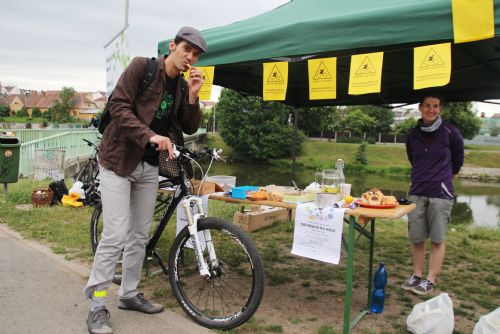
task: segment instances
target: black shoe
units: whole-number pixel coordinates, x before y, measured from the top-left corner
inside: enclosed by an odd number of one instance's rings
[[[110,314],[108,310],[103,306],[98,307],[92,311],[90,311],[87,320],[87,324],[89,333],[94,334],[113,334],[112,327],[110,320]]]
[[[138,293],[137,295],[131,298],[119,298],[118,308],[127,310],[131,310],[138,311],[144,313],[150,314],[159,313],[164,310],[164,306],[160,304],[152,303],[146,299],[142,293]]]

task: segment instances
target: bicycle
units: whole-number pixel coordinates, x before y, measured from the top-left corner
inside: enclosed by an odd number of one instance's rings
[[[145,263],[149,259],[154,259],[168,278],[174,295],[181,308],[197,323],[209,328],[224,329],[234,328],[246,322],[255,312],[259,306],[263,295],[265,281],[263,263],[255,245],[243,230],[237,226],[220,218],[205,216],[201,197],[193,195],[190,180],[184,164],[198,157],[200,152],[196,153],[184,148],[175,148],[175,160],[179,169],[180,181],[173,184],[174,188],[168,204],[146,247]],[[184,210],[188,223],[177,235],[171,245],[169,254],[167,267],[156,248],[158,241],[179,203]],[[94,255],[98,244],[103,222],[101,218],[103,205],[99,204],[93,211],[90,232]],[[215,149],[206,149],[202,151],[213,159],[220,159]],[[117,284],[121,279],[116,274],[113,280]],[[173,182],[170,179],[162,182],[162,185]]]
[[[73,178],[75,182],[78,181],[82,182],[83,186],[82,187],[85,193],[85,198],[84,203],[87,205],[96,205],[100,203],[99,180],[99,166],[98,162],[97,157],[99,150],[98,146],[94,143],[86,139],[82,139],[88,144],[86,145],[93,147],[94,151],[89,158],[84,167],[75,174]]]

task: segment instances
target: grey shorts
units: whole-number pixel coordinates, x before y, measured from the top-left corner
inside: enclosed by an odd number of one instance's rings
[[[440,243],[444,241],[446,236],[447,226],[450,220],[451,212],[453,201],[448,199],[435,198],[423,196],[409,195],[408,199],[416,204],[416,209],[408,214],[408,232],[409,240],[413,243],[417,243],[425,241],[429,237],[433,243]]]

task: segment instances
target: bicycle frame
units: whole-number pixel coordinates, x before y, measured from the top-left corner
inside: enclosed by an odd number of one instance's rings
[[[201,218],[206,217],[203,208],[201,197],[193,195],[191,189],[191,183],[186,170],[181,161],[183,157],[177,156],[176,161],[179,168],[179,172],[181,180],[180,184],[177,188],[165,213],[162,217],[151,238],[146,246],[146,259],[149,253],[157,260],[164,273],[168,275],[168,268],[163,262],[160,256],[156,251],[155,248],[162,234],[174,212],[180,203],[185,212],[188,223],[188,229],[191,237],[191,241],[195,251],[199,271],[201,276],[208,278],[211,276],[208,265],[202,255],[203,253],[198,234],[197,221]],[[209,256],[211,265],[217,265],[218,263],[214,247],[212,245],[210,231],[206,230],[204,235],[206,246],[209,252]],[[191,208],[196,206],[199,212],[193,216]]]

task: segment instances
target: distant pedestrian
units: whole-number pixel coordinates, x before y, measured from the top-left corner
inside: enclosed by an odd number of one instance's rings
[[[96,129],[98,128],[100,119],[99,118],[97,115],[94,115],[91,120],[89,126],[92,129]]]
[[[412,246],[413,274],[401,287],[421,295],[429,294],[433,289],[437,276],[441,269],[445,254],[445,238],[448,224],[450,219],[454,196],[452,180],[453,176],[458,173],[463,164],[464,158],[464,145],[462,136],[456,127],[443,121],[440,116],[441,106],[441,99],[433,95],[425,95],[418,106],[423,118],[418,120],[417,127],[413,129],[407,137],[406,146],[408,158],[412,167],[411,176],[411,182],[408,199],[416,204],[416,209],[408,214],[408,233]],[[423,275],[425,256],[425,241],[429,237],[431,241],[431,248],[429,260],[429,270],[425,279]]]

